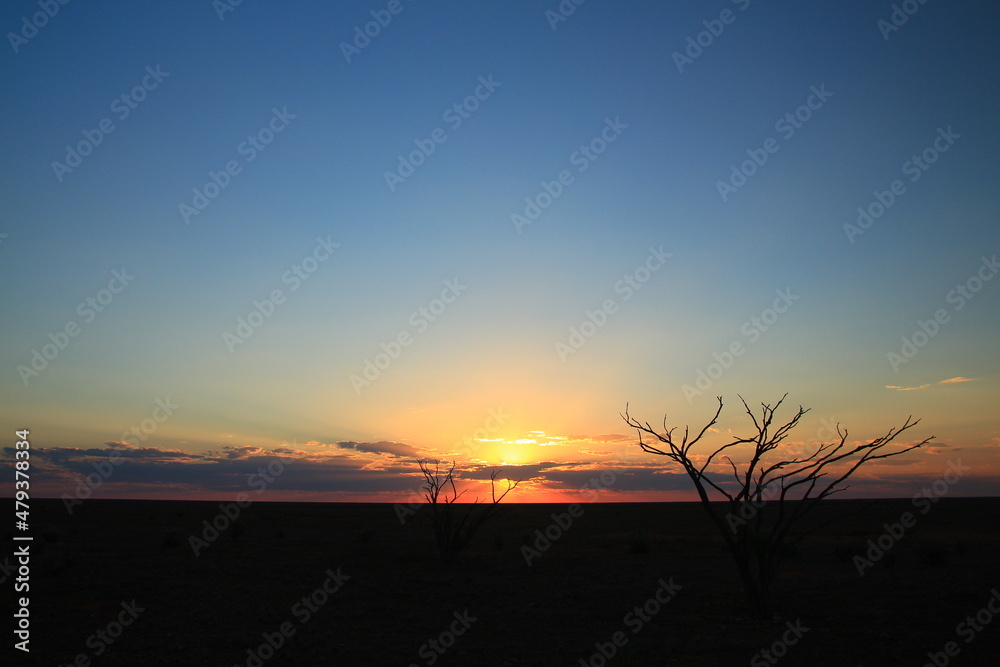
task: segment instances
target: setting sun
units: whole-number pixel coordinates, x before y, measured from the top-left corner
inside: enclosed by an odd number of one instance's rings
[[[518,464],[528,462],[531,457],[531,451],[529,447],[534,444],[534,441],[528,440],[519,440],[514,442],[506,441],[498,444],[498,450],[503,464]]]

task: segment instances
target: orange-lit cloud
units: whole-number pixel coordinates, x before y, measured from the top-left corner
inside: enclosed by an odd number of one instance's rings
[[[974,381],[973,379],[960,376],[944,380],[912,387],[907,387],[888,385],[885,388],[897,391],[910,391],[923,389],[937,385],[958,383]]]

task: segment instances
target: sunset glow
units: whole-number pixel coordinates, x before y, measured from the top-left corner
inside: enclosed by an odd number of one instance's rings
[[[363,47],[342,48],[377,9],[352,3],[243,3],[219,19],[208,3],[124,3],[109,17],[74,3],[7,56],[3,192],[0,261],[4,317],[0,414],[8,429],[31,429],[35,493],[54,497],[224,499],[246,490],[261,468],[280,466],[259,499],[399,502],[420,489],[419,460],[455,462],[459,485],[486,498],[491,468],[522,481],[510,502],[693,500],[688,480],[664,458],[643,452],[621,413],[667,428],[702,428],[723,396],[726,408],[697,453],[705,453],[753,429],[739,397],[754,407],[788,396],[779,418],[803,405],[811,411],[785,443],[789,456],[836,437],[839,422],[854,443],[868,441],[913,416],[922,420],[899,445],[935,436],[929,446],[859,472],[845,496],[913,496],[959,460],[971,470],[949,494],[994,496],[1000,487],[1000,311],[997,124],[992,9],[923,7],[921,17],[886,38],[876,26],[887,8],[862,2],[776,7],[740,1],[724,34],[684,55],[710,17],[699,3],[586,3],[563,22],[523,3],[412,3]],[[26,9],[10,6],[4,25],[18,26]]]

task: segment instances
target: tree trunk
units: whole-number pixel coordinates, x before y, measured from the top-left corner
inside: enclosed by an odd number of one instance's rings
[[[750,551],[742,551],[738,548],[734,548],[732,554],[737,563],[741,582],[745,592],[750,616],[756,620],[771,621],[770,586],[770,576]]]

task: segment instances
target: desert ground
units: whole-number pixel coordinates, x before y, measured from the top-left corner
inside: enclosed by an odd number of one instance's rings
[[[996,665],[1000,652],[1000,617],[987,608],[1000,584],[1000,499],[943,498],[922,515],[909,499],[872,501],[830,500],[817,511],[816,526],[839,516],[788,553],[774,587],[775,618],[769,622],[749,621],[733,562],[697,503],[586,504],[561,535],[527,564],[523,552],[567,505],[509,505],[506,513],[485,526],[458,563],[445,567],[439,559],[424,507],[402,524],[392,505],[362,504],[253,503],[195,555],[191,542],[220,511],[218,502],[88,500],[69,515],[59,500],[32,500],[30,655],[5,646],[4,664],[125,666],[434,665],[520,666],[589,665],[827,665],[872,667],[933,664],[976,665]],[[918,522],[861,576],[852,558],[909,510]],[[3,559],[4,589],[10,592],[15,574]]]

